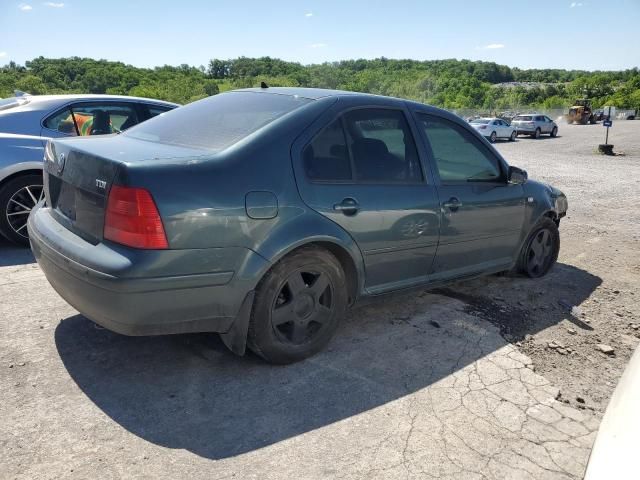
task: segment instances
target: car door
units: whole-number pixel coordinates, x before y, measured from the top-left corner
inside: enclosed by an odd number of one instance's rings
[[[540,116],[536,116],[536,125],[540,127],[541,131],[541,133],[549,133],[550,131],[549,125],[546,121],[544,116],[538,115]]]
[[[431,177],[425,174],[420,157],[426,151],[415,140],[415,134],[404,105],[391,108],[384,104],[358,108],[348,108],[358,101],[343,98],[297,140],[293,147],[294,167],[301,197],[309,207],[342,227],[350,234],[363,254],[366,275],[365,286],[368,292],[375,293],[400,288],[425,281],[436,251],[439,227],[439,217],[437,196]]]
[[[484,272],[501,270],[510,267],[517,255],[524,219],[525,200],[523,186],[507,183],[507,166],[498,156],[493,149],[482,142],[465,126],[451,119],[428,113],[417,113],[416,116],[422,138],[429,147],[431,162],[437,182],[437,188],[440,204],[441,225],[439,245],[431,273],[431,280],[447,279]]]
[[[104,101],[83,101],[70,104],[56,111],[43,120],[42,136],[47,137],[81,136],[98,135],[116,133],[127,129],[141,121],[139,110],[133,102]]]

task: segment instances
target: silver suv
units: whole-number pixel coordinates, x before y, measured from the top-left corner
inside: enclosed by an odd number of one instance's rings
[[[543,134],[548,134],[552,137],[556,137],[558,130],[558,125],[551,119],[543,114],[520,114],[514,117],[511,124],[516,130],[516,135],[529,135],[537,139]]]

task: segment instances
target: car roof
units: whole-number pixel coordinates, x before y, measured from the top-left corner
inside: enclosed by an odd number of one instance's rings
[[[342,96],[346,95],[353,96],[374,96],[374,95],[363,93],[338,90],[315,88],[293,87],[268,87],[266,88],[250,88],[235,90],[231,92],[248,92],[265,93],[295,96],[316,100],[322,98],[336,96]]]
[[[295,96],[316,100],[332,97],[347,97],[365,99],[377,99],[378,101],[382,99],[391,103],[412,105],[421,107],[431,111],[436,111],[451,118],[458,118],[453,114],[440,108],[407,99],[395,97],[358,92],[331,89],[296,87],[269,87],[265,88],[251,88],[232,90],[226,93],[241,92],[249,92]]]
[[[50,95],[28,95],[17,98],[26,98],[29,100],[18,108],[22,110],[39,110],[49,108],[54,108],[59,105],[63,105],[68,102],[76,100],[80,101],[91,101],[110,100],[133,101],[163,105],[175,107],[181,106],[178,104],[161,100],[139,97],[117,95],[95,94],[72,94]]]

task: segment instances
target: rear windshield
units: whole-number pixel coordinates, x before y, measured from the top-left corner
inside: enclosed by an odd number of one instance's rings
[[[520,115],[518,116],[517,116],[512,120],[517,121],[532,121],[532,116],[528,116]]]
[[[217,152],[229,147],[264,126],[312,100],[296,96],[246,92],[229,92],[204,99],[173,110],[142,123],[126,131],[123,135],[139,139],[175,145],[192,147]]]
[[[475,124],[487,124],[491,121],[487,119],[475,119],[470,122],[470,123]]]

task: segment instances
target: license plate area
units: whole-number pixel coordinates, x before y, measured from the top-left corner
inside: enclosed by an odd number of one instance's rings
[[[76,221],[76,189],[72,186],[65,182],[62,182],[61,184],[56,207],[60,213],[72,221]]]

